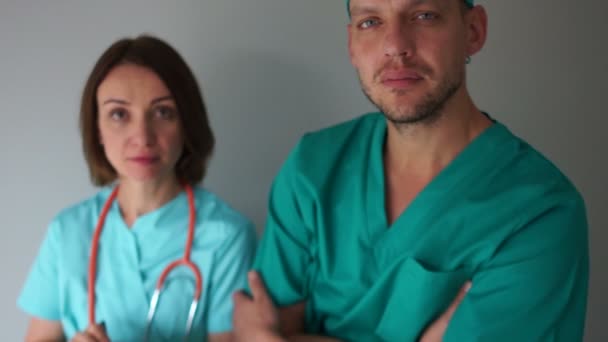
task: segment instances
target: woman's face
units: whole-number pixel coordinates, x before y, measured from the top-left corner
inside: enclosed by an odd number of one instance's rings
[[[176,164],[181,156],[184,146],[179,112],[171,93],[161,79],[150,69],[132,64],[122,64],[112,69],[97,89],[98,119],[99,135],[106,157],[117,172],[119,179],[138,182],[160,181],[174,177]]]

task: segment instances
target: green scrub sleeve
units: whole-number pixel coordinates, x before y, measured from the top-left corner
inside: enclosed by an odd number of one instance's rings
[[[268,214],[265,228],[258,249],[254,264],[254,269],[260,272],[266,284],[269,293],[277,305],[281,306],[290,305],[305,299],[309,293],[306,285],[311,263],[310,247],[312,242],[310,229],[305,223],[305,217],[314,210],[301,199],[306,197],[307,192],[298,179],[297,169],[298,145],[288,157],[275,179],[271,188],[268,204]]]
[[[448,342],[465,341],[534,341],[569,342],[582,340],[585,318],[589,270],[587,224],[583,200],[577,196],[565,196],[561,201],[546,200],[553,205],[539,205],[535,208],[531,207],[528,213],[522,213],[522,217],[526,217],[509,239],[497,250],[492,258],[475,273],[472,287],[450,321],[444,340]]]

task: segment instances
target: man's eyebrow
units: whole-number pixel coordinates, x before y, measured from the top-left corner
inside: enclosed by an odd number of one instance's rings
[[[365,4],[359,5],[355,4],[350,8],[350,12],[351,16],[358,15],[363,15],[378,14],[379,10],[376,6],[369,4]],[[412,7],[430,3],[436,3],[436,1],[428,0],[410,0],[408,6],[412,6]]]
[[[375,14],[379,12],[374,6],[364,5],[355,5],[351,8],[350,12],[351,16],[360,15],[364,15]]]

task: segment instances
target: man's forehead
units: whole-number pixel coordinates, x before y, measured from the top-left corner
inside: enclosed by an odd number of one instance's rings
[[[444,5],[446,0],[346,0],[346,6],[350,17],[352,11],[357,11],[363,9],[368,9],[373,7],[377,5],[395,3],[400,5],[415,6],[423,4]],[[463,0],[469,7],[473,7],[474,0]]]
[[[369,12],[373,12],[378,9],[388,7],[401,8],[410,7],[414,7],[425,4],[430,5],[436,6],[445,5],[445,0],[350,0],[349,14],[356,15],[363,13]],[[349,5],[348,0],[346,5]]]
[[[354,6],[368,4],[372,4],[395,3],[405,3],[414,5],[428,3],[437,3],[437,2],[441,3],[449,0],[347,0],[347,4],[350,2]]]

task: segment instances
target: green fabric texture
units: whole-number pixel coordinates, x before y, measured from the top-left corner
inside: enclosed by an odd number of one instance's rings
[[[589,272],[587,226],[584,203],[578,192],[565,176],[538,152],[497,122],[480,134],[439,174],[422,190],[396,220],[389,222],[386,216],[383,154],[387,131],[387,121],[382,114],[376,113],[305,135],[286,160],[273,184],[268,204],[268,216],[254,265],[266,281],[268,292],[279,307],[306,301],[306,332],[351,341],[380,342],[418,341],[423,330],[445,310],[466,280],[472,280],[472,287],[455,312],[443,338],[444,342],[581,341],[584,327]]]

